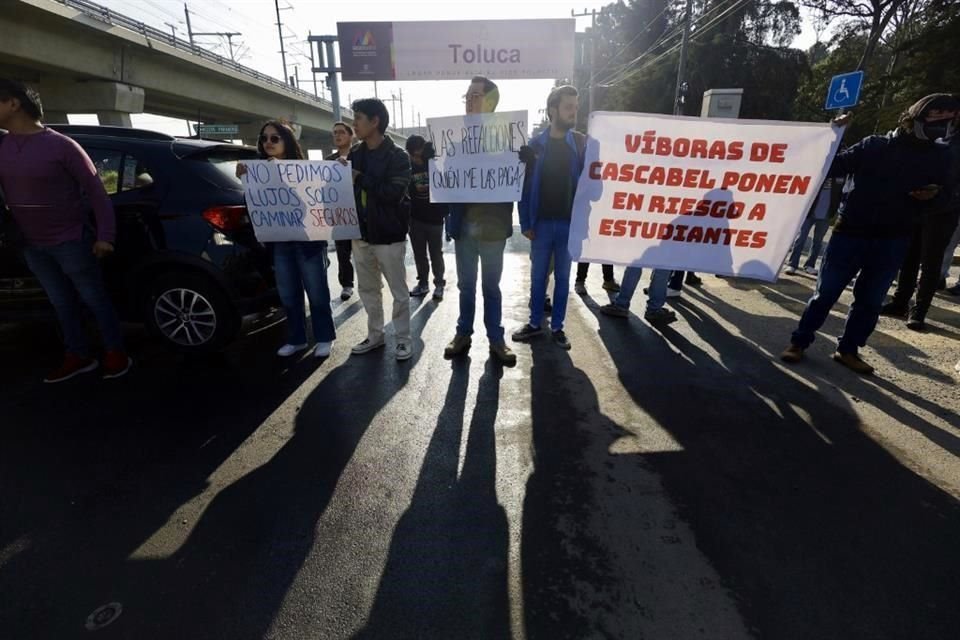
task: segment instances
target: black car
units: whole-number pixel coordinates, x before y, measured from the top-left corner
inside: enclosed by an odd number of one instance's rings
[[[102,126],[57,125],[50,127],[76,140],[92,158],[116,210],[117,225],[115,253],[104,261],[104,278],[123,320],[144,323],[172,347],[184,350],[217,350],[235,338],[242,328],[272,312],[279,304],[269,252],[256,239],[247,215],[241,182],[235,176],[237,161],[256,158],[256,149],[213,141],[177,138],[151,131]],[[52,315],[52,308],[16,248],[0,246],[0,322],[14,322]]]

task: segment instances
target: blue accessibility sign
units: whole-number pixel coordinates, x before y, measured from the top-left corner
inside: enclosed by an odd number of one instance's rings
[[[825,110],[831,110],[847,108],[855,106],[859,100],[859,96],[863,81],[864,71],[856,71],[835,76],[831,80],[825,103]]]

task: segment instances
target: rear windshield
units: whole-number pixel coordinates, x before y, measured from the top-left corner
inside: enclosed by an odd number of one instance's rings
[[[236,177],[236,168],[239,161],[257,159],[257,153],[255,149],[236,146],[217,146],[199,150],[186,156],[184,160],[188,162],[194,162],[204,165],[204,170],[197,166],[198,171],[204,178],[220,187],[234,189],[242,189],[242,181]]]

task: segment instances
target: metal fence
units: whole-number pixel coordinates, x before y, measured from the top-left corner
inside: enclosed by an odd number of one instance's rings
[[[333,104],[329,101],[250,68],[181,39],[88,0],[56,0],[61,4],[79,11],[85,15],[110,25],[122,27],[148,38],[189,53],[203,59],[244,75],[297,97],[314,103],[333,112]],[[341,106],[342,115],[352,117],[352,111]]]

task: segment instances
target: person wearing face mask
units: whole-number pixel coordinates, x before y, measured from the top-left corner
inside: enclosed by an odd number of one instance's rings
[[[952,196],[951,189],[945,186],[941,195],[917,221],[914,228],[910,246],[900,270],[892,300],[882,308],[881,314],[894,317],[907,318],[906,328],[916,331],[925,331],[925,318],[933,299],[943,272],[944,254],[960,221],[960,207]],[[917,130],[917,136],[930,140],[944,141],[948,138],[955,137],[955,121],[941,118],[930,122],[924,122]],[[916,302],[909,306],[915,290]],[[948,182],[955,183],[957,177],[952,177]],[[952,164],[956,164],[955,157]]]
[[[443,230],[448,208],[445,204],[430,202],[430,193],[428,163],[435,155],[433,144],[426,141],[421,135],[411,135],[406,142],[405,147],[410,157],[412,172],[412,177],[409,187],[409,193],[411,205],[411,218],[409,235],[417,272],[417,284],[410,292],[410,297],[424,297],[430,293],[429,276],[432,267],[434,287],[433,299],[440,302],[443,298],[445,283],[445,266],[443,254]]]
[[[318,359],[329,356],[336,336],[330,303],[330,294],[326,271],[329,264],[326,241],[289,241],[268,243],[272,250],[278,292],[287,318],[287,342],[276,353],[282,357],[288,357],[306,349],[308,345],[305,326],[304,290],[309,300],[313,335],[315,341],[314,354]],[[268,121],[261,129],[257,147],[260,158],[270,160],[303,160],[304,156],[291,127],[277,121]],[[238,178],[247,173],[247,167],[239,162],[236,171]]]
[[[960,101],[948,94],[933,94],[918,101],[905,111],[896,130],[886,135],[872,135],[836,155],[828,177],[851,176],[853,185],[841,207],[832,237],[827,247],[814,294],[807,304],[790,344],[779,357],[789,363],[799,362],[847,285],[855,278],[854,298],[833,359],[859,374],[870,374],[874,369],[857,354],[876,326],[885,295],[908,250],[913,227],[941,192],[949,188],[950,157],[946,146],[936,141],[948,133],[950,122],[960,114]],[[834,121],[838,125],[846,124],[849,118],[845,116]]]
[[[352,246],[352,240],[336,240],[335,244],[338,263],[338,279],[342,289],[340,297],[343,301],[349,300],[354,292],[354,270],[351,262]],[[336,151],[324,159],[333,161],[348,157],[352,146],[354,133],[352,128],[344,122],[335,122],[332,131],[333,139]]]
[[[513,202],[499,203],[456,204],[451,206],[447,223],[447,233],[454,238],[459,292],[459,316],[455,335],[444,351],[445,357],[450,358],[465,354],[471,346],[476,307],[476,293],[478,262],[480,267],[484,308],[483,319],[487,334],[490,352],[504,365],[511,366],[516,364],[516,356],[505,343],[502,322],[502,297],[500,287],[506,241],[513,233],[512,217]],[[466,113],[473,114],[494,112],[499,100],[498,86],[488,78],[478,76],[472,79],[465,97]]]

